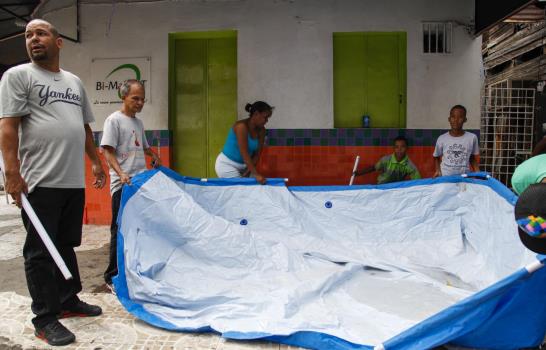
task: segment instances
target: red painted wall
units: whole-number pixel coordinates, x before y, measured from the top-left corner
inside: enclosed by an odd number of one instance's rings
[[[258,169],[268,177],[280,177],[289,179],[287,185],[291,186],[310,185],[348,185],[351,175],[356,156],[360,156],[359,169],[366,166],[375,164],[382,156],[393,153],[393,146],[277,146],[265,148],[259,163]],[[418,168],[422,177],[430,177],[434,174],[433,146],[415,146],[409,148],[408,153],[410,158]],[[354,184],[375,184],[378,174],[376,172],[362,176],[356,177]]]

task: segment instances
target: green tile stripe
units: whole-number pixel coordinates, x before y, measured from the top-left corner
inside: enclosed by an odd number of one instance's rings
[[[340,146],[388,146],[392,144],[392,140],[399,135],[407,138],[410,146],[434,146],[438,137],[449,130],[443,129],[400,129],[346,128],[339,128],[337,129],[268,129],[266,145],[271,146],[331,146],[335,145]],[[474,133],[479,137],[479,130],[467,130]]]

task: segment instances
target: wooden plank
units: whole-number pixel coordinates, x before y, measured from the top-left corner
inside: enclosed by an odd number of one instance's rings
[[[494,60],[489,60],[486,62],[484,62],[484,69],[490,69],[511,60],[513,60],[527,52],[528,52],[538,47],[544,46],[546,43],[546,39],[540,39],[532,43],[508,54],[504,56],[501,56]]]
[[[498,44],[509,37],[515,34],[515,26],[512,24],[504,24],[504,25],[500,27],[497,31],[489,36],[486,45],[487,48],[490,48]]]
[[[486,73],[486,80],[485,78],[486,85],[490,85],[506,79],[519,80],[537,80],[542,73],[542,75],[546,74],[546,56],[541,56],[516,66],[512,66],[499,73],[493,75]]]
[[[524,8],[520,11],[504,20],[507,22],[534,22],[538,21],[543,20],[545,16],[545,12],[544,8],[537,7],[534,3]]]
[[[546,37],[546,29],[542,29],[541,31],[537,32],[532,35],[519,40],[519,41],[506,49],[495,52],[484,58],[484,68],[489,69],[500,64],[513,59],[526,52],[530,51],[535,48],[543,46],[546,42],[545,35]]]
[[[500,42],[490,48],[489,52],[494,53],[498,51],[506,50],[525,39],[534,36],[539,36],[542,34],[537,34],[537,32],[541,32],[546,26],[546,22],[541,22],[539,23],[527,24],[524,29],[522,29],[516,32],[515,29],[515,25],[511,24],[507,24],[514,29],[513,35],[505,38]]]

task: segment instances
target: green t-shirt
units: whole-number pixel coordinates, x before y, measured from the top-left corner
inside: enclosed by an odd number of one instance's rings
[[[399,162],[396,159],[395,155],[393,154],[382,157],[375,165],[375,169],[381,172],[377,179],[378,184],[390,183],[393,182],[404,181],[408,176],[412,179],[419,179],[421,178],[420,174],[418,170],[411,160],[406,156]]]
[[[514,172],[511,180],[513,189],[517,194],[521,194],[528,186],[532,184],[539,183],[546,177],[546,153],[541,155],[535,156],[525,161],[518,166]]]

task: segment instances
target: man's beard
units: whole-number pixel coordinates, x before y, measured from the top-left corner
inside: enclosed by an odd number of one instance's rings
[[[42,61],[47,59],[48,57],[48,56],[47,52],[43,51],[44,52],[36,53],[32,53],[31,51],[31,59],[34,61]]]

